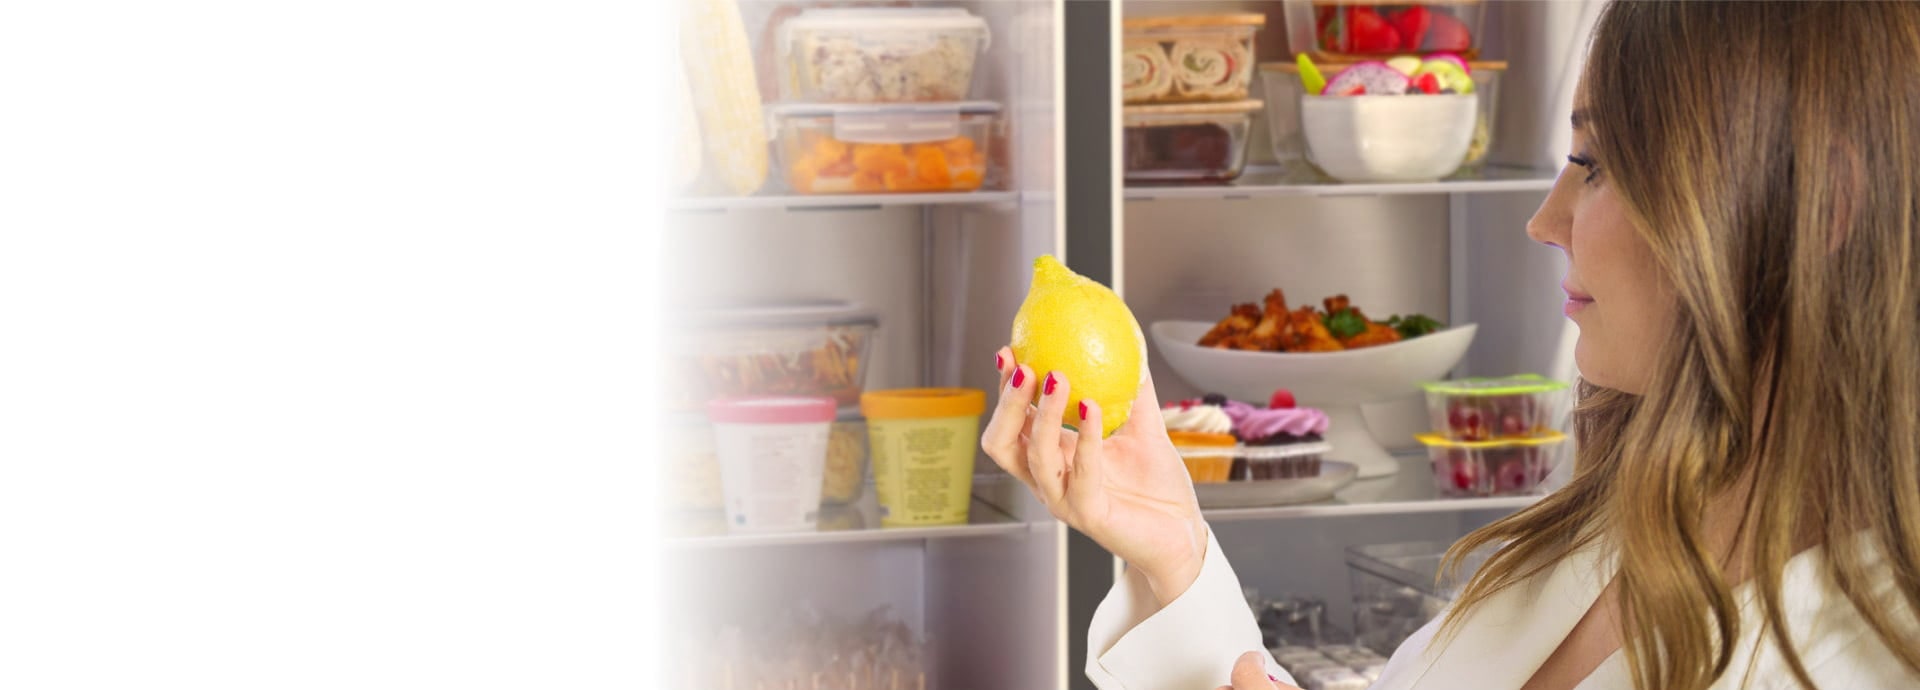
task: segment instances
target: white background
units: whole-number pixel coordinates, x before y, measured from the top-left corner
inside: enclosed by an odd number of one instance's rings
[[[8,2],[0,12],[0,688],[215,688],[638,687],[647,663],[650,596],[644,409],[663,169],[672,151],[664,78],[674,65],[672,2],[438,2],[407,0],[95,2]]]

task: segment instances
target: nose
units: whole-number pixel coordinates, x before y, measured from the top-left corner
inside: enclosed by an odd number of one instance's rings
[[[1563,169],[1545,200],[1526,225],[1526,233],[1535,241],[1565,250],[1570,246],[1570,234],[1572,222],[1572,203],[1575,192],[1569,185],[1579,184],[1579,180],[1573,180],[1571,170]]]

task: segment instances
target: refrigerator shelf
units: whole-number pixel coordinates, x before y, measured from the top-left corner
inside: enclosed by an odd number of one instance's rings
[[[822,531],[756,534],[727,534],[724,515],[718,511],[688,515],[677,515],[667,521],[665,545],[670,549],[678,551],[776,546],[810,546],[873,542],[897,542],[927,539],[962,538],[1024,534],[1031,526],[978,497],[973,500],[967,525],[880,528],[877,502],[870,484],[864,490],[862,498],[852,504],[828,509],[822,518]]]
[[[1245,199],[1276,196],[1307,196],[1330,197],[1507,192],[1541,192],[1550,190],[1559,171],[1489,165],[1477,170],[1463,171],[1441,181],[1420,183],[1339,183],[1309,168],[1282,169],[1276,166],[1250,166],[1240,178],[1229,184],[1146,186],[1127,186],[1124,195],[1130,201],[1146,201],[1160,199]]]
[[[937,205],[1014,203],[1020,201],[1021,193],[1014,191],[978,191],[954,193],[860,194],[852,195],[782,195],[731,197],[683,197],[670,200],[668,210],[674,213],[722,213],[732,210],[778,209],[792,211],[828,211],[873,210],[888,207]]]
[[[1424,451],[1395,454],[1401,470],[1387,476],[1356,481],[1337,493],[1333,499],[1314,503],[1260,508],[1219,509],[1203,511],[1207,520],[1214,522],[1320,517],[1432,513],[1453,513],[1484,510],[1519,510],[1539,500],[1539,495],[1489,497],[1485,498],[1443,498],[1434,488],[1428,459]]]

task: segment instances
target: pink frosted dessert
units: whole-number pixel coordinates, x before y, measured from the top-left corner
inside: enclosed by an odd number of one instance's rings
[[[1318,409],[1297,407],[1291,393],[1282,389],[1274,394],[1268,408],[1261,408],[1232,400],[1221,406],[1233,423],[1233,433],[1246,448],[1246,454],[1237,458],[1231,471],[1231,479],[1281,479],[1318,476],[1320,469],[1320,456],[1327,450],[1323,440],[1330,421],[1324,412]]]

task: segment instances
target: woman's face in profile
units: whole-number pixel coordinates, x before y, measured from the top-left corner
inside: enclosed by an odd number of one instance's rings
[[[1562,287],[1568,295],[1564,311],[1580,328],[1574,356],[1582,377],[1597,385],[1636,394],[1646,392],[1658,349],[1665,338],[1673,307],[1673,295],[1657,268],[1655,255],[1632,226],[1614,192],[1612,178],[1633,173],[1608,167],[1608,162],[1594,157],[1589,128],[1583,121],[1587,100],[1584,86],[1577,91],[1569,162],[1560,174],[1547,199],[1526,227],[1532,239],[1561,249],[1568,259],[1568,271]]]

